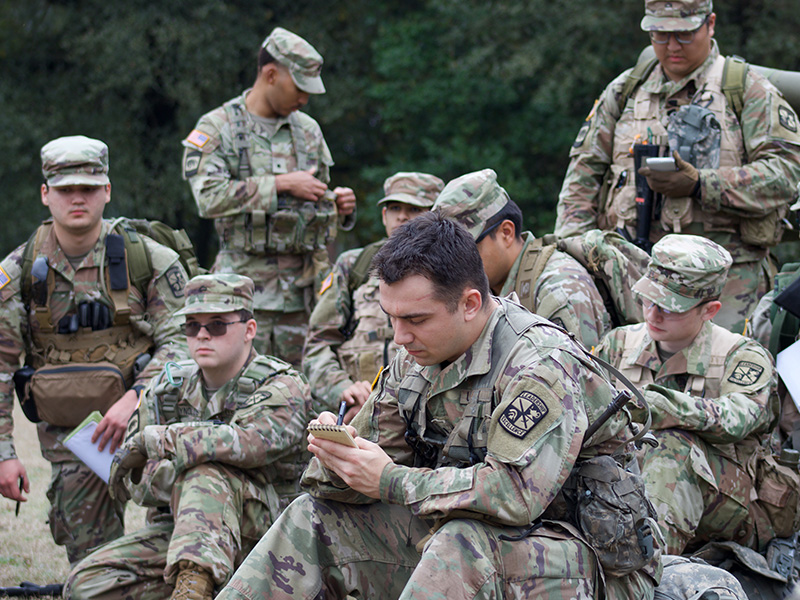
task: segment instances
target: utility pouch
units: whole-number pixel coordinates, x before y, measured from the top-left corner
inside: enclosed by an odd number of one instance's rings
[[[126,391],[123,374],[117,366],[109,362],[102,361],[94,363],[72,363],[56,365],[46,365],[36,370],[31,377],[29,388],[40,420],[59,427],[74,427],[81,423],[92,411],[97,410],[104,414]]]
[[[41,422],[30,389],[30,382],[32,377],[36,370],[30,366],[26,365],[14,373],[12,377],[17,397],[20,403],[23,413],[30,422],[37,423]]]
[[[770,450],[762,448],[757,452],[756,485],[759,505],[764,509],[778,538],[788,538],[800,529],[800,474],[797,469],[779,463],[779,459],[774,456]]]
[[[782,239],[785,228],[785,218],[788,212],[787,206],[782,206],[777,209],[760,218],[743,218],[740,223],[740,233],[742,242],[761,247],[771,247],[777,245]]]

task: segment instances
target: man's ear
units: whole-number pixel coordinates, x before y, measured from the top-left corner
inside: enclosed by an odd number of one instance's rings
[[[715,300],[707,303],[702,306],[702,311],[701,315],[704,321],[713,319],[721,309],[722,304],[719,300]]]
[[[255,319],[251,318],[245,323],[246,327],[245,334],[245,341],[248,342],[254,339],[256,335],[257,331],[257,323]]]
[[[48,188],[47,184],[42,184],[41,189],[41,201],[44,206],[49,206],[48,203],[47,193],[49,192],[49,188]]]
[[[501,238],[503,245],[507,248],[511,247],[514,243],[516,239],[516,230],[512,221],[508,220],[504,220],[498,228],[498,234]]]
[[[470,321],[480,314],[483,303],[480,291],[474,288],[469,288],[464,291],[462,298],[462,303],[464,307],[464,317],[465,321]]]

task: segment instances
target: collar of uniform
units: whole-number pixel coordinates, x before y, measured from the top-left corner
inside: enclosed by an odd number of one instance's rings
[[[661,361],[656,348],[655,343],[645,331],[645,335],[638,347],[633,350],[626,361],[627,366],[639,366],[656,371],[661,367]],[[630,327],[646,328],[646,323],[641,323]]]
[[[698,80],[702,78],[720,54],[716,40],[712,38],[711,43],[711,49],[708,57],[697,69],[685,77],[678,81],[673,81],[665,76],[660,66],[656,67],[645,82],[641,86],[644,91],[654,94],[662,95],[666,98],[670,97],[684,88],[690,80],[694,80],[698,83],[697,88],[699,91],[702,87]]]
[[[256,116],[247,109],[246,100],[247,95],[253,88],[245,89],[240,98],[240,101],[244,110],[243,111],[250,127],[255,126],[256,122],[254,118]],[[275,118],[276,126],[275,130],[276,132],[285,124],[289,124],[289,115],[285,116],[280,116]]]
[[[516,282],[522,258],[528,245],[535,239],[534,236],[531,232],[526,231],[522,233],[522,237],[524,244],[521,250],[512,266],[500,292],[500,296],[506,296],[516,289]],[[534,293],[532,289],[530,293]]]
[[[711,334],[712,326],[711,322],[705,322],[697,336],[689,346],[671,356],[668,360],[661,364],[656,344],[648,334],[640,352],[643,359],[646,354],[654,357],[655,363],[650,365],[651,370],[655,371],[658,377],[687,374],[692,375],[704,375],[708,370],[708,362],[711,355]],[[635,364],[643,366],[649,366],[644,362],[636,360]],[[654,368],[656,364],[660,365],[658,369]]]

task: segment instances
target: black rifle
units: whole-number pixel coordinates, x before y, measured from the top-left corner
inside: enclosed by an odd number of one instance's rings
[[[634,147],[634,164],[637,212],[637,225],[636,238],[632,242],[649,254],[653,248],[649,238],[653,215],[655,194],[648,184],[646,177],[637,173],[643,165],[645,157],[657,157],[659,153],[659,147],[654,144],[636,143]]]
[[[37,597],[52,596],[61,597],[63,592],[63,584],[55,584],[37,585],[30,582],[22,582],[18,587],[0,587],[0,597]]]

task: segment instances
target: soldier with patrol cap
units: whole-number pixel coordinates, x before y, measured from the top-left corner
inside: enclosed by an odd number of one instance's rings
[[[92,548],[123,535],[123,523],[117,513],[122,509],[109,496],[106,484],[61,444],[61,439],[95,409],[104,414],[94,435],[102,452],[113,452],[119,446],[141,390],[169,361],[185,358],[185,345],[173,313],[183,306],[183,287],[187,277],[176,253],[144,236],[131,237],[102,218],[104,207],[111,200],[108,149],[104,142],[79,135],[55,139],[41,148],[42,172],[41,201],[52,213],[29,240],[0,262],[0,494],[13,500],[25,501],[19,482],[27,494],[30,484],[24,467],[16,455],[12,438],[13,379],[27,416],[36,422],[43,456],[52,463],[49,524],[56,544],[65,545],[70,562],[75,563]],[[129,241],[144,247],[151,272],[142,283],[131,283],[128,263],[136,252],[126,250]],[[19,369],[21,354],[25,353],[25,367]]]
[[[531,311],[552,321],[574,334],[589,349],[598,343],[603,334],[611,328],[610,317],[591,275],[577,260],[534,237],[532,233],[522,230],[522,212],[503,187],[498,184],[496,173],[490,168],[464,175],[449,182],[435,203],[434,208],[455,219],[467,228],[476,240],[492,292],[502,297],[515,291],[520,303]]]
[[[310,318],[309,329],[303,354],[303,370],[309,380],[315,402],[315,412],[337,409],[341,401],[346,401],[349,408],[345,417],[345,424],[349,422],[367,399],[373,381],[381,369],[389,364],[397,351],[390,320],[380,307],[378,281],[369,271],[371,260],[387,239],[383,238],[365,247],[349,250],[340,255],[328,277],[324,280],[318,301]],[[384,181],[384,197],[378,200],[387,237],[405,222],[429,210],[444,186],[443,181],[434,175],[416,172],[398,172]]]
[[[700,236],[669,234],[654,245],[648,272],[633,288],[643,302],[645,323],[618,328],[609,333],[595,352],[616,367],[642,390],[652,412],[652,429],[659,444],[655,448],[645,445],[640,456],[641,469],[671,555],[693,550],[708,540],[730,540],[762,552],[775,534],[755,491],[755,460],[763,438],[768,437],[778,415],[773,397],[775,377],[772,359],[768,352],[754,340],[731,332],[711,322],[722,306],[720,300],[732,258],[720,245]]]
[[[559,197],[555,234],[566,237],[598,228],[626,232],[630,239],[637,238],[637,224],[648,230],[651,243],[671,232],[699,235],[711,239],[728,250],[733,261],[722,296],[723,306],[714,322],[740,334],[760,297],[767,290],[766,259],[769,247],[780,241],[795,182],[800,179],[800,132],[796,113],[773,85],[739,59],[722,57],[714,37],[716,19],[711,0],[645,0],[645,14],[640,27],[649,34],[656,60],[623,72],[604,90],[582,126],[570,152],[570,162]],[[677,153],[676,167],[663,172],[644,167],[635,172],[634,152],[647,150],[644,145],[668,157]],[[648,223],[638,223],[636,175],[664,200],[655,204]]]
[[[254,314],[259,326],[255,347],[261,353],[277,356],[299,367],[309,316],[323,276],[331,270],[326,248],[336,235],[337,223],[348,229],[354,224],[355,196],[351,189],[341,187],[328,191],[332,158],[317,121],[299,111],[312,95],[326,92],[320,74],[324,59],[307,41],[279,26],[264,40],[258,56],[258,71],[253,87],[200,118],[194,130],[184,140],[183,176],[190,184],[201,217],[214,219],[221,247],[211,272],[233,272],[249,276],[255,281]]]
[[[285,362],[255,353],[252,344],[258,326],[252,316],[254,285],[250,278],[233,273],[195,276],[185,287],[186,305],[178,314],[186,317],[184,328],[192,360],[172,363],[145,389],[139,408],[130,421],[126,441],[114,457],[109,484],[113,496],[132,497],[138,504],[157,509],[158,517],[141,530],[125,536],[93,552],[74,568],[68,579],[65,598],[118,598],[196,600],[213,598],[213,589],[223,584],[288,503],[299,494],[299,478],[309,457],[305,447],[305,427],[309,420],[310,396],[306,380]]]

